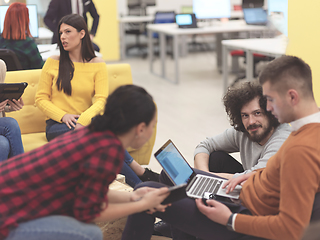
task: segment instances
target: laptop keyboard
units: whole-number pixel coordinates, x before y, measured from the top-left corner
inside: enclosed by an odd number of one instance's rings
[[[202,197],[204,192],[209,192],[215,194],[216,194],[223,181],[215,179],[208,177],[201,176],[199,180],[195,185],[193,189],[190,193],[201,198]],[[199,178],[198,176],[195,178]]]

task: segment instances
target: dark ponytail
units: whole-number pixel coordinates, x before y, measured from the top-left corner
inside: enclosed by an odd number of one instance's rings
[[[156,110],[156,108],[152,98],[143,88],[133,85],[125,85],[116,89],[107,99],[107,101],[103,115],[99,115],[94,118],[89,126],[90,131],[102,131],[109,130],[116,134],[122,134],[127,132],[133,127],[143,122],[148,125],[154,117]]]

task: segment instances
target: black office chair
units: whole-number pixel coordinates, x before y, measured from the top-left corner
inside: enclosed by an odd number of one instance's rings
[[[135,44],[126,48],[126,54],[129,55],[129,51],[133,49],[137,49],[140,56],[146,54],[147,50],[147,46],[146,44],[142,44],[140,40],[140,36],[146,36],[146,23],[130,23],[128,24],[127,25],[128,29],[125,30],[125,33],[129,35],[134,35],[135,37]]]
[[[0,59],[1,59],[5,62],[7,67],[7,71],[11,71],[22,70],[22,67],[20,62],[16,54],[12,50],[6,49],[0,49]]]

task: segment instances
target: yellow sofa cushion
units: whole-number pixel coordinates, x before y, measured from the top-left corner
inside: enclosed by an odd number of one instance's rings
[[[38,133],[22,134],[22,140],[24,148],[24,151],[27,152],[42,146],[48,142],[46,138],[45,132],[40,132]]]

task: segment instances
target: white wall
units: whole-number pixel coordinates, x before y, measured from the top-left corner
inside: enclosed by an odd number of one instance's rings
[[[191,6],[193,1],[194,0],[156,0],[157,5],[154,7],[148,7],[147,10],[147,14],[154,14],[155,11],[158,11],[173,10],[178,13],[180,12],[182,6]],[[118,10],[119,16],[122,15],[127,15],[128,12],[127,7],[127,0],[117,0],[118,4]],[[242,1],[243,0],[230,0],[231,2],[231,6],[236,5],[241,5]]]

